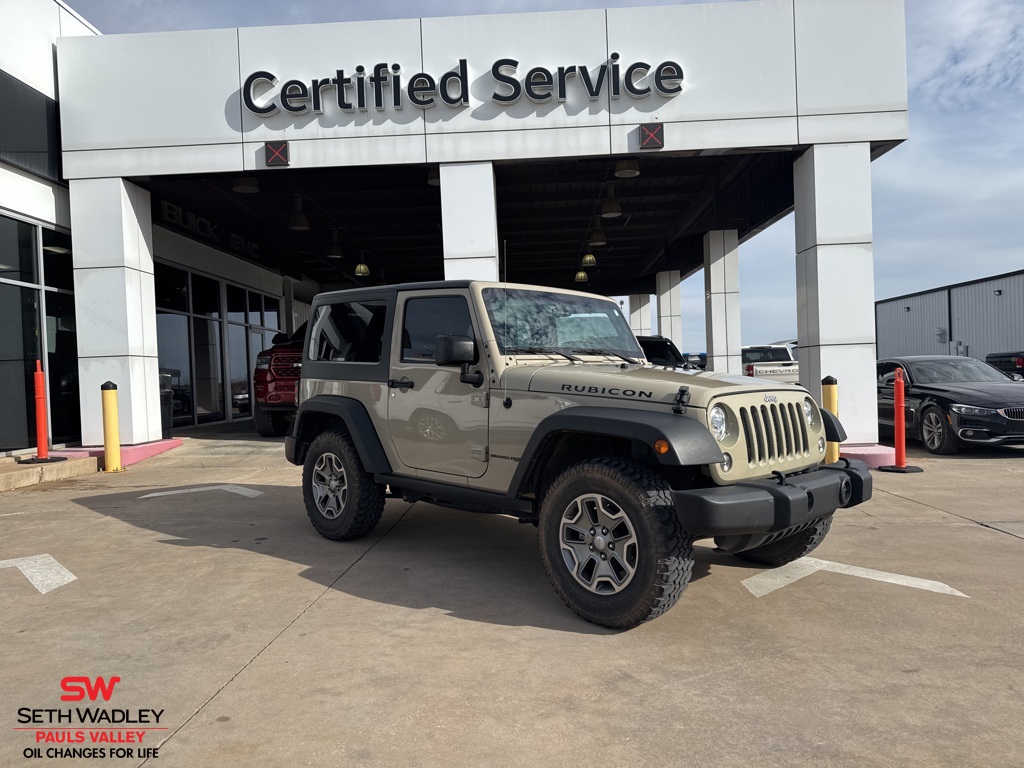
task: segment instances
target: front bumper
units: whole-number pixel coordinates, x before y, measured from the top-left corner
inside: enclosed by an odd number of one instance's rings
[[[743,482],[731,485],[671,492],[674,505],[685,530],[698,537],[752,534],[768,534],[797,528],[831,514],[838,508],[855,506],[870,498],[872,494],[872,479],[864,461],[842,459],[835,463],[810,472],[786,477],[784,485],[775,480],[762,480]]]

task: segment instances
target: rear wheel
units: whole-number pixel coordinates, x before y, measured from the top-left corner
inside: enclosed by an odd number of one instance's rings
[[[603,458],[581,462],[562,473],[552,484],[541,505],[539,530],[542,560],[555,589],[571,609],[590,622],[613,628],[627,629],[661,615],[676,603],[689,581],[693,563],[692,539],[682,528],[669,496],[669,487],[657,472],[643,465],[621,459]]]
[[[773,542],[741,552],[735,553],[737,557],[751,562],[775,567],[784,565],[800,558],[810,553],[822,542],[829,530],[833,519],[831,514],[826,517],[820,519],[808,528]]]
[[[308,516],[315,529],[324,537],[334,540],[349,540],[364,536],[374,529],[382,516],[384,504],[384,486],[374,482],[372,475],[366,472],[347,434],[340,431],[328,431],[320,434],[313,441],[307,454],[303,469],[303,497]]]
[[[922,413],[921,428],[921,440],[929,452],[936,454],[955,454],[959,449],[945,413],[939,408],[935,406],[930,406]]]
[[[289,414],[285,411],[264,410],[258,403],[255,406],[253,418],[256,429],[259,435],[266,437],[279,437],[286,434],[288,426]]]

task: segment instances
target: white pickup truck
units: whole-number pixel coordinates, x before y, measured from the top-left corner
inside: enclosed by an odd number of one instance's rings
[[[799,364],[795,359],[789,346],[785,345],[762,345],[743,347],[742,352],[743,373],[748,376],[757,377],[784,383],[799,383]]]

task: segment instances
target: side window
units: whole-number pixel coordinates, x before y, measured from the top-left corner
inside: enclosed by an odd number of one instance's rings
[[[885,386],[893,386],[893,375],[897,365],[891,362],[877,364],[877,384]]]
[[[339,361],[373,363],[380,361],[387,306],[383,301],[366,301],[323,305],[318,307],[312,320],[313,328],[310,337],[309,359],[316,361]]]
[[[402,328],[402,350],[401,361],[406,362],[433,362],[437,335],[447,335],[474,336],[471,318],[467,302],[464,297],[432,297],[412,299],[406,302]]]

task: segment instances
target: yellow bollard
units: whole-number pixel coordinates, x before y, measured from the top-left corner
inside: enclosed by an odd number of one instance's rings
[[[117,385],[112,382],[108,381],[101,385],[102,409],[104,440],[104,472],[122,472],[120,449],[117,394]]]
[[[839,414],[838,409],[838,390],[837,381],[834,377],[828,376],[822,379],[822,407],[830,412],[838,418]],[[830,464],[838,462],[840,453],[840,443],[831,441],[826,444],[825,463]]]

